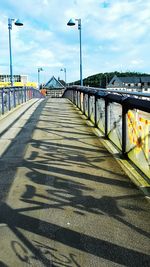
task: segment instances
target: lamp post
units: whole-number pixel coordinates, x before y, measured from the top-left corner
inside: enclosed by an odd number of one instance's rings
[[[21,23],[19,19],[17,20],[10,18],[8,18],[8,23],[9,39],[9,47],[10,63],[10,78],[11,86],[13,86],[13,68],[12,59],[12,55],[11,40],[11,34],[12,26],[12,22],[15,21],[15,22],[13,23],[17,26],[23,26],[23,25],[22,21]]]
[[[40,71],[43,71],[43,68],[39,67],[41,68],[38,68],[38,87],[40,90]]]
[[[73,19],[71,18],[67,24],[69,26],[73,26],[77,23],[75,21],[79,22],[78,23],[79,36],[80,46],[80,85],[83,86],[82,71],[82,50],[81,35],[81,19]]]
[[[66,68],[61,68],[60,71],[64,71],[65,75],[65,85],[66,83]]]

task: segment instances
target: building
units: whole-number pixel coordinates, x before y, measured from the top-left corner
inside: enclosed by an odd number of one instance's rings
[[[13,86],[17,87],[21,87],[25,86],[30,87],[37,88],[37,84],[36,82],[32,82],[28,81],[28,76],[26,75],[13,75]],[[0,88],[6,87],[10,87],[11,85],[10,79],[10,75],[1,74],[0,77]]]
[[[13,75],[13,82],[22,82],[20,83],[26,84],[28,81],[28,76],[26,75]],[[0,82],[10,82],[10,75],[4,74],[0,74]]]
[[[50,97],[55,97],[53,98],[57,97],[56,98],[62,97],[63,94],[66,87],[65,87],[61,81],[56,79],[53,75],[52,78],[46,83],[44,87],[47,91],[47,95]]]
[[[107,89],[120,90],[132,92],[137,92],[150,93],[150,75],[148,76],[144,76],[132,77],[134,76],[128,77],[118,77],[115,75],[108,84],[107,87]]]

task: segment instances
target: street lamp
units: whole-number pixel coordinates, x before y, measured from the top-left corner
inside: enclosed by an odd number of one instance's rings
[[[14,23],[16,26],[23,26],[23,25],[22,21],[21,23],[19,19],[15,21],[14,19],[8,18],[8,23],[9,37],[9,48],[10,62],[10,78],[11,86],[13,86],[13,73],[12,60],[12,56],[11,41],[11,37],[12,23],[14,20],[15,22]]]
[[[66,68],[61,68],[60,71],[64,71],[65,75],[65,85],[66,83]]]
[[[80,85],[83,86],[82,71],[82,52],[81,37],[81,19],[75,19],[71,18],[67,24],[69,26],[73,26],[77,23],[75,21],[79,22],[78,23],[79,36],[80,44]]]
[[[40,90],[40,71],[43,71],[43,68],[39,67],[41,68],[38,68],[38,86]]]

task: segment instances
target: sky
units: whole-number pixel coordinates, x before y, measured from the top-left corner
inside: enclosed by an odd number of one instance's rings
[[[11,32],[12,50],[13,74],[19,74],[28,75],[29,81],[37,81],[38,69],[40,66],[44,69],[40,73],[40,81],[44,83],[48,81],[53,75],[57,78],[65,80],[65,72],[59,70],[66,68],[67,83],[72,82],[80,79],[80,46],[78,25],[71,27],[66,25],[70,18],[81,19],[82,55],[82,64],[83,78],[102,72],[120,71],[134,71],[150,73],[150,0],[108,0],[106,1],[100,0],[39,0],[0,0],[0,74],[9,74],[9,49],[8,26],[8,18],[20,19],[23,23],[23,27],[18,27],[13,24]]]

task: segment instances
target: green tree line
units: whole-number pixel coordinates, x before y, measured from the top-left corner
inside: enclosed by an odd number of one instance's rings
[[[149,75],[149,74],[137,72],[129,72],[131,71],[124,72],[120,72],[116,71],[114,72],[110,72],[100,73],[90,76],[86,77],[88,78],[83,79],[83,85],[86,86],[93,87],[106,88],[107,85],[114,76],[116,75],[120,77],[128,77],[135,76],[133,77],[141,76],[145,76]],[[80,80],[73,82],[69,85],[80,85]]]

